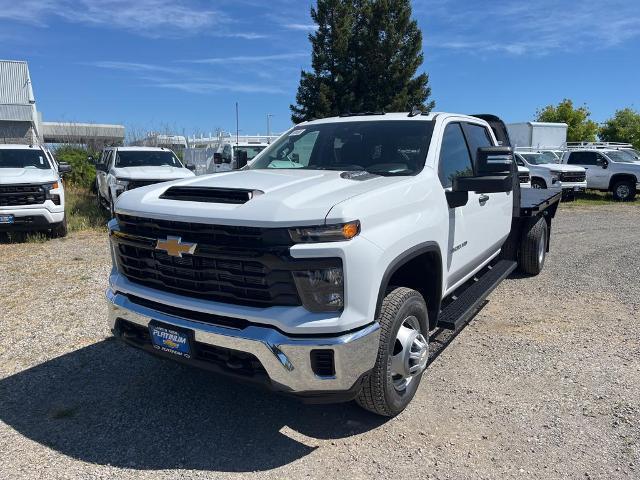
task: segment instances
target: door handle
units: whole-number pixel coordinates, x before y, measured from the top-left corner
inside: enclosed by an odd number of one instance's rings
[[[490,196],[488,195],[482,194],[484,195],[480,195],[479,200],[480,205],[484,205],[490,198]]]

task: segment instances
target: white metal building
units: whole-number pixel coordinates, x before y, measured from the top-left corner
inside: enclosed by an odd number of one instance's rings
[[[92,144],[96,146],[122,143],[125,136],[125,128],[121,125],[81,123],[69,122],[43,122],[37,108],[28,65],[26,61],[0,60],[0,143],[61,143]]]

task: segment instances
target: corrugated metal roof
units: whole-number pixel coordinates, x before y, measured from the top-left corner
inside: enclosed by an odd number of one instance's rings
[[[29,105],[35,102],[27,62],[18,61],[0,60],[0,105]]]
[[[0,121],[20,121],[31,122],[33,119],[33,111],[32,106],[28,105],[4,105],[0,104]]]
[[[125,127],[121,125],[99,124],[77,123],[51,122],[43,122],[41,126],[42,128],[42,135],[46,142],[50,142],[54,139],[72,142],[80,142],[87,139],[107,139],[120,140],[124,139],[125,133]]]

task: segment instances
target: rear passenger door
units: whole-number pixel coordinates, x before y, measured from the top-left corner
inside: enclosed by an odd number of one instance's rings
[[[477,212],[469,222],[469,227],[473,233],[474,238],[477,237],[474,253],[481,263],[499,250],[510,231],[513,212],[513,192],[494,192],[496,193],[476,194],[479,208]],[[474,167],[477,163],[478,148],[496,146],[489,130],[485,125],[468,122],[463,122],[463,128]]]
[[[582,167],[586,169],[587,186],[590,188],[603,189],[608,189],[608,177],[609,179],[608,171],[598,164],[598,158],[605,159],[602,155],[597,152],[591,151],[571,151],[566,164]]]

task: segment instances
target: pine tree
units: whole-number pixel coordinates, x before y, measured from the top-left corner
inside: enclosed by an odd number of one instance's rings
[[[309,37],[312,44],[312,72],[302,71],[300,84],[296,98],[297,104],[291,106],[293,123],[301,121],[352,112],[409,110],[413,106],[419,106],[425,111],[431,110],[435,104],[429,100],[431,92],[426,74],[415,75],[423,61],[422,46],[422,35],[415,20],[411,18],[410,0],[318,0],[317,7],[311,10],[312,19],[318,26],[317,31]]]

